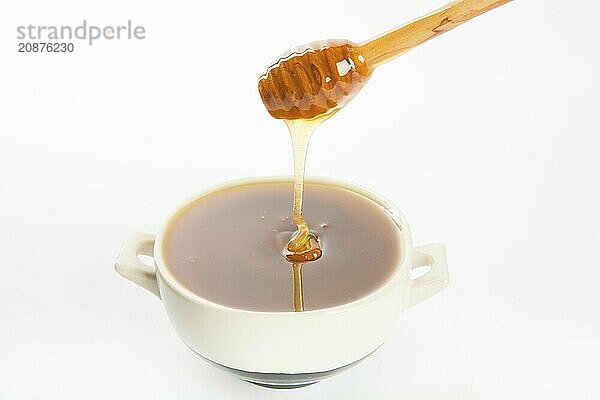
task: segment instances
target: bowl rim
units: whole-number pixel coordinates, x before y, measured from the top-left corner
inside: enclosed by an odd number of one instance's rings
[[[292,176],[281,176],[251,177],[232,180],[207,187],[195,193],[182,202],[170,212],[158,231],[155,239],[153,256],[156,274],[176,293],[195,303],[215,309],[237,313],[260,315],[267,317],[278,316],[290,316],[294,318],[308,318],[318,314],[325,314],[343,312],[371,303],[391,291],[404,281],[408,284],[410,263],[412,256],[412,240],[409,228],[404,216],[395,205],[377,193],[362,186],[342,180],[323,177],[305,177],[305,183],[318,184],[342,188],[363,196],[379,205],[397,225],[399,230],[398,241],[400,248],[400,259],[397,264],[392,275],[378,288],[365,296],[347,303],[325,308],[299,312],[293,311],[271,311],[249,310],[232,307],[210,301],[191,291],[181,284],[171,273],[167,267],[163,256],[162,245],[169,226],[184,208],[203,197],[216,192],[244,185],[265,183],[292,182]]]

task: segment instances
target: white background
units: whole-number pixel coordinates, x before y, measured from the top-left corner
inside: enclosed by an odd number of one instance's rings
[[[339,37],[361,41],[442,5],[440,1],[344,1],[202,2],[189,0],[19,1],[2,2],[0,26],[0,399],[333,399],[595,399],[599,398],[600,344],[600,264],[599,117],[600,73],[598,7],[596,2],[517,1],[486,14],[378,69],[361,94],[313,135],[307,174],[341,178],[369,187],[395,202],[409,219],[415,244],[439,240],[447,244],[451,283],[449,289],[402,315],[388,343],[364,362],[337,377],[305,389],[281,393],[262,389],[232,378],[193,355],[176,337],[157,298],[117,276],[112,267],[122,242],[133,231],[155,231],[170,210],[195,191],[226,180],[250,176],[291,174],[291,147],[283,123],[270,118],[260,102],[255,82],[269,62],[287,49],[312,40]],[[92,47],[77,40],[73,54],[17,54],[17,25],[79,25],[84,18],[94,25],[120,25],[131,19],[147,29],[144,41],[97,41]]]

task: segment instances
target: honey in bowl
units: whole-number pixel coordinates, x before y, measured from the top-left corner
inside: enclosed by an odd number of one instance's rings
[[[294,311],[323,309],[347,303],[364,297],[384,284],[393,273],[401,257],[399,229],[395,221],[384,207],[359,193],[340,187],[318,182],[306,184],[305,211],[311,215],[313,222],[311,232],[325,252],[324,256],[309,262],[298,260],[290,269],[290,262],[284,257],[286,244],[295,233],[296,227],[289,215],[289,205],[292,199],[289,180],[243,184],[213,192],[194,201],[183,208],[168,224],[162,249],[165,264],[180,284],[199,296],[215,303],[235,308],[256,311]]]

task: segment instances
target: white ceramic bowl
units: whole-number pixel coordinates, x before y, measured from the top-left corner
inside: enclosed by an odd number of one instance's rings
[[[236,309],[211,302],[193,293],[178,283],[166,266],[161,251],[166,227],[177,212],[186,205],[209,193],[242,184],[259,181],[290,181],[284,178],[259,178],[229,183],[197,194],[172,213],[157,235],[141,233],[133,234],[126,242],[116,262],[116,269],[119,274],[150,291],[161,299],[171,322],[182,341],[195,352],[211,363],[227,370],[245,380],[265,386],[283,388],[304,386],[336,374],[358,362],[378,348],[388,337],[399,313],[440,291],[448,285],[445,249],[442,244],[430,244],[413,248],[409,228],[403,216],[393,205],[368,190],[349,184],[321,179],[309,181],[342,187],[369,198],[384,208],[398,225],[401,258],[392,276],[374,292],[353,302],[329,308],[302,312],[261,312]],[[427,273],[413,281],[409,277],[410,269],[426,265],[432,266]],[[139,261],[138,255],[151,256],[154,260],[153,267]]]

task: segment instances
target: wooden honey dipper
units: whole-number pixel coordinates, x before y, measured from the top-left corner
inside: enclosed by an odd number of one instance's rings
[[[344,40],[334,40],[312,43],[292,51],[289,56],[281,58],[259,79],[258,86],[262,101],[273,118],[289,120],[310,119],[336,111],[352,99],[365,84],[376,67],[391,60],[417,46],[477,16],[512,0],[459,0],[451,3],[429,14],[364,43],[358,44]]]

